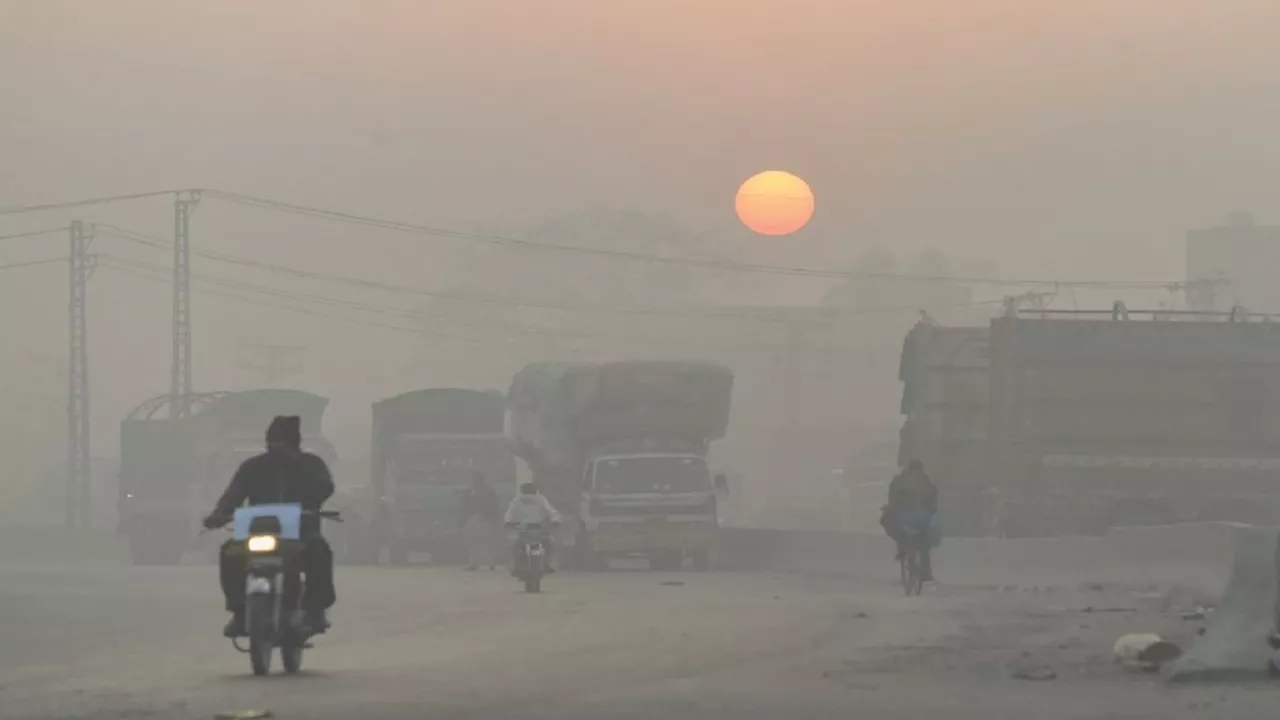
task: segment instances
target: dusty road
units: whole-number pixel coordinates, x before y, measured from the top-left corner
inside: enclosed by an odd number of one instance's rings
[[[1083,612],[1083,608],[1131,602],[1128,588],[1067,588],[1029,592],[942,586],[926,597],[906,599],[881,576],[857,580],[792,575],[615,573],[553,576],[544,595],[527,596],[506,576],[449,569],[339,569],[341,604],[334,614],[335,628],[306,658],[307,671],[298,677],[251,678],[245,660],[217,636],[222,620],[212,568],[0,569],[0,718],[209,718],[229,709],[270,709],[277,718],[756,718],[1108,718],[1243,717],[1272,712],[1278,696],[1269,688],[1169,690],[1153,677],[1127,675],[1110,663],[1110,642],[1141,623],[1172,634],[1194,632],[1177,618]],[[1011,678],[1006,665],[1025,652],[1055,668],[1057,680],[1034,683]]]

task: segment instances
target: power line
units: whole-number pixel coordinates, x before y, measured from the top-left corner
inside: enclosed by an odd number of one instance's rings
[[[1125,280],[1121,281],[1061,281],[1045,279],[1003,279],[939,275],[915,275],[891,273],[837,271],[795,266],[779,266],[653,255],[621,250],[546,243],[497,235],[465,232],[283,202],[257,196],[211,189],[201,189],[203,195],[238,204],[359,225],[375,227],[415,234],[485,243],[495,245],[611,257],[633,261],[703,267],[728,271],[824,277],[833,278],[967,283],[1000,286],[1019,286],[1053,284],[1076,287],[1098,287],[1119,289],[1160,288],[1170,285],[1170,281]]]
[[[286,274],[306,279],[334,282],[366,289],[440,299],[444,299],[513,307],[589,312],[677,317],[713,317],[784,323],[823,324],[824,319],[771,316],[758,309],[737,310],[727,309],[667,308],[576,304],[516,299],[476,294],[435,291],[339,275],[306,271],[287,266],[257,261],[223,253],[192,250],[192,254],[217,261],[255,269]],[[169,251],[169,246],[164,239],[109,224],[98,224],[94,226],[100,233],[160,250]],[[826,310],[833,316],[853,316],[916,311],[922,309],[919,304],[906,306],[852,309],[830,308]],[[979,306],[987,302],[975,302]]]
[[[557,337],[581,340],[590,340],[652,348],[656,342],[672,342],[671,336],[659,338],[652,337],[616,336],[553,329],[451,316],[283,290],[219,277],[193,273],[192,277],[204,284],[222,288],[222,292],[212,292],[246,302],[260,302],[242,295],[246,292],[271,298],[302,302],[331,308],[346,309],[412,320],[428,319],[471,327],[485,327],[537,337]],[[776,352],[788,350],[818,353],[847,354],[851,351],[847,348],[802,346],[774,343],[731,345],[693,341],[689,344],[705,350],[731,352]],[[129,258],[107,254],[100,254],[106,267],[160,281],[167,281],[168,268]],[[368,322],[367,324],[399,331],[480,342],[482,339],[469,336],[436,332],[417,328]],[[320,316],[361,323],[366,320],[322,312],[289,304],[261,302],[265,305]],[[988,301],[972,305],[995,304],[1002,301]]]
[[[67,258],[63,257],[61,258],[51,258],[39,260],[20,262],[0,265],[0,270],[5,270],[29,267],[57,263],[67,263]]]
[[[175,194],[181,190],[162,190],[158,191],[110,196],[98,197],[53,203],[0,208],[0,215],[12,215],[66,209],[91,205],[106,204],[115,202],[140,199]]]
[[[350,309],[414,320],[429,319],[451,324],[460,324],[472,327],[488,327],[525,334],[585,340],[605,340],[617,342],[640,342],[644,338],[609,336],[576,332],[475,319],[333,298],[326,296],[285,290],[203,274],[193,273],[193,277],[205,283],[233,290],[331,307]],[[157,273],[167,272],[166,268],[140,261],[108,254],[100,255],[103,260]],[[763,348],[785,347],[779,346],[759,346]]]
[[[472,233],[294,204],[248,195],[207,189],[202,191],[207,196],[239,204],[359,225],[375,227],[416,234],[504,246],[611,257],[643,262],[699,266],[726,270],[793,275],[810,275],[826,277],[847,277],[848,273],[808,268],[758,265],[689,258],[678,258],[617,250],[538,242],[525,239],[488,234]]]
[[[407,333],[493,344],[493,340],[432,332],[417,328],[389,324],[365,319],[327,313],[280,303],[273,303],[214,288],[206,288],[205,292],[211,295],[223,297],[247,304],[263,307],[273,307],[299,313],[330,319],[334,319],[363,325]],[[166,268],[161,272],[155,273],[115,262],[109,259],[100,266],[115,272],[145,279],[153,280],[163,283],[171,282],[170,271]]]
[[[24,238],[35,237],[51,234],[61,234],[67,232],[67,227],[62,227],[28,231],[4,235],[0,235],[0,240],[7,240]]]
[[[607,312],[625,314],[687,316],[749,317],[752,313],[744,312],[599,305],[591,305],[515,299],[478,294],[429,290],[346,276],[308,271],[286,266],[258,261],[223,253],[193,250],[191,254],[208,259],[271,272],[282,273],[306,279],[335,282],[368,289],[434,298],[507,306],[589,312]],[[162,239],[109,224],[97,224],[103,234],[166,251],[170,248]]]
[[[808,267],[767,265],[654,255],[620,250],[537,242],[527,239],[460,231],[284,202],[258,196],[213,189],[171,189],[158,191],[91,198],[47,204],[0,208],[0,216],[62,209],[184,193],[202,194],[232,203],[347,223],[388,229],[408,233],[529,249],[593,255],[640,262],[702,267],[728,271],[868,280],[873,279],[905,281],[966,283],[1008,287],[1053,284],[1063,287],[1089,287],[1119,289],[1165,288],[1176,284],[1170,281],[1130,280],[1066,281],[1027,278],[1009,279],[939,275],[915,275],[891,273],[825,270]]]

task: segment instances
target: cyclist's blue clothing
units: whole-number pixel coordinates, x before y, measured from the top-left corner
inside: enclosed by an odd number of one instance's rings
[[[923,535],[927,536],[930,547],[937,547],[941,541],[941,532],[937,514],[924,509],[909,509],[901,513],[898,518],[899,526],[909,538]]]

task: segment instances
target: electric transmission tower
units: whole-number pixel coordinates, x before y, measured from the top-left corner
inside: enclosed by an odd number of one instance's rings
[[[174,216],[175,220],[172,328],[172,359],[169,415],[171,419],[184,417],[189,414],[192,388],[190,277],[190,216],[199,199],[199,191],[184,191],[176,193],[174,203]]]
[[[94,266],[94,258],[87,252],[91,236],[86,232],[84,224],[78,220],[71,223],[69,230],[69,323],[67,476],[66,523],[68,527],[86,527],[90,525],[92,498],[90,483],[91,442],[89,417],[90,411],[87,336],[87,285]]]

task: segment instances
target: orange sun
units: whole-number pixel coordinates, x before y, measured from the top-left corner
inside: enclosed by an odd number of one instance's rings
[[[742,223],[752,230],[762,235],[779,236],[790,234],[804,227],[812,216],[814,209],[814,196],[808,184],[796,175],[783,171],[771,170],[759,173],[746,180],[738,190],[735,201],[735,210]]]

